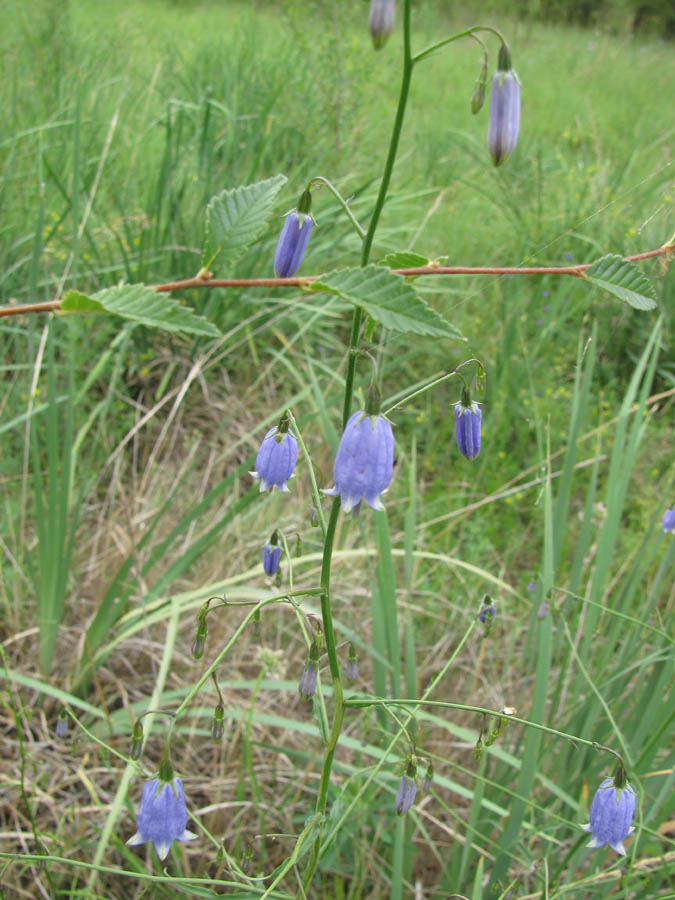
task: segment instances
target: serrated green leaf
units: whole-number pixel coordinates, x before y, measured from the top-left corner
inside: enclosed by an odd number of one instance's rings
[[[221,267],[231,266],[245,251],[263,230],[271,214],[276,195],[287,180],[284,175],[278,175],[264,181],[223,191],[211,199],[207,207],[206,216],[206,234],[201,266],[209,271],[217,260]]]
[[[430,261],[427,257],[407,251],[397,251],[386,255],[382,262],[382,264],[392,269],[416,268],[429,266]]]
[[[618,255],[613,254],[602,257],[594,262],[585,274],[587,280],[607,291],[636,309],[645,310],[653,309],[657,306],[655,293],[652,285],[638,268]]]
[[[375,265],[370,265],[364,268],[344,269],[325,274],[308,286],[311,291],[327,291],[356,306],[362,307],[370,316],[385,327],[398,332],[463,339],[459,331],[428,306],[403,277],[392,272],[387,268]]]
[[[183,332],[212,337],[220,337],[220,332],[213,323],[196,314],[188,307],[182,305],[167,294],[157,292],[153,289],[141,284],[135,284],[104,289],[91,296],[75,291],[69,291],[61,303],[61,313],[107,313],[151,327],[173,332]]]

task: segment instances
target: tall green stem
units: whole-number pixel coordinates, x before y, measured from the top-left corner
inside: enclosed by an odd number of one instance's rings
[[[333,501],[326,530],[321,575],[321,603],[323,626],[333,687],[334,709],[332,727],[325,746],[316,810],[320,815],[325,813],[333,759],[341,730],[345,710],[330,602],[330,574],[335,534],[340,508],[340,498],[336,497]],[[411,0],[405,0],[403,19],[403,70],[399,101],[380,187],[368,229],[363,240],[361,259],[362,266],[366,266],[369,260],[374,237],[387,194],[396,158],[408,96],[413,67],[411,48]],[[344,429],[351,413],[356,357],[362,318],[362,309],[357,307],[354,311],[350,336],[345,383],[342,423]],[[313,847],[299,896],[303,896],[311,882],[318,863],[323,833],[322,828]]]

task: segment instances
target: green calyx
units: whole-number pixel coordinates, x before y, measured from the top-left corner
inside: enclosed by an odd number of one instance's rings
[[[500,48],[498,56],[498,60],[497,67],[498,71],[508,71],[513,69],[511,53],[508,45],[504,43]]]
[[[302,216],[306,215],[310,213],[312,199],[310,191],[308,187],[301,195],[298,201],[297,208],[297,212]]]
[[[168,756],[168,751],[166,750],[159,767],[158,778],[161,783],[172,783],[174,778],[174,771]]]

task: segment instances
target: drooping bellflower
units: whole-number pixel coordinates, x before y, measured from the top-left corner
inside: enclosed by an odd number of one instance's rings
[[[494,162],[497,166],[506,160],[516,147],[520,122],[520,84],[517,76],[512,67],[510,51],[503,44],[499,52],[497,72],[494,74],[491,87],[487,145]]]
[[[137,819],[137,831],[126,843],[131,846],[142,844],[151,840],[160,860],[165,859],[174,840],[185,841],[194,840],[198,836],[186,829],[187,819],[186,803],[180,778],[176,776],[167,782],[160,777],[149,780],[144,786]]]
[[[306,699],[311,699],[315,693],[318,671],[318,660],[314,660],[310,658],[304,666],[299,683],[299,692],[302,697]]]
[[[458,448],[464,457],[471,460],[478,456],[481,445],[481,427],[482,413],[478,404],[471,401],[469,391],[465,388],[462,392],[462,399],[455,406],[455,435]]]
[[[275,575],[277,571],[283,547],[269,543],[264,545],[263,554],[263,565],[265,573],[269,576]]]
[[[313,225],[313,221],[308,209],[304,211],[292,211],[286,216],[274,257],[274,270],[277,277],[282,278],[291,277],[299,270],[309,239]]]
[[[343,511],[358,513],[362,499],[375,510],[384,510],[380,496],[387,490],[393,476],[394,440],[390,423],[382,415],[372,415],[358,410],[349,418],[339,444],[334,465],[334,487],[324,492],[329,495],[340,495]]]
[[[380,50],[385,44],[394,27],[395,15],[395,0],[371,0],[369,14],[368,25],[375,49]]]
[[[417,785],[414,777],[407,774],[407,773],[402,776],[396,798],[395,807],[397,814],[401,815],[407,812],[412,806],[416,795]]]
[[[497,612],[495,601],[493,599],[486,595],[483,601],[482,607],[479,613],[479,618],[482,624],[490,625]]]
[[[665,533],[675,533],[675,507],[672,509],[668,509],[665,513],[662,520],[662,527]]]
[[[584,830],[592,834],[592,838],[587,847],[598,848],[608,845],[620,855],[626,855],[623,840],[635,830],[631,825],[636,803],[635,791],[625,779],[622,788],[615,784],[616,779],[605,778],[596,792],[592,802],[589,817],[589,824],[582,826]]]
[[[256,457],[256,469],[249,473],[255,478],[260,478],[260,492],[266,491],[276,486],[281,492],[288,492],[287,482],[292,475],[297,459],[297,441],[294,435],[287,431],[283,433],[276,426],[267,432]]]

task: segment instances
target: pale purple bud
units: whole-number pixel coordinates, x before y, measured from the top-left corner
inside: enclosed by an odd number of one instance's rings
[[[675,507],[672,509],[666,510],[661,524],[663,529],[665,533],[675,533]]]
[[[401,779],[396,799],[395,809],[398,815],[404,814],[411,808],[415,798],[417,786],[414,778],[404,774]]]
[[[269,576],[276,574],[278,568],[282,550],[281,546],[277,546],[269,544],[265,544],[263,552],[263,565],[265,573]]]
[[[302,697],[309,699],[313,697],[316,687],[318,671],[318,660],[309,659],[304,667],[299,684],[299,692]]]
[[[368,23],[368,25],[375,49],[379,50],[383,47],[394,28],[395,14],[395,0],[371,0]]]
[[[499,70],[493,75],[490,99],[490,105],[487,141],[487,146],[495,164],[500,165],[513,152],[517,143],[520,120],[520,84],[515,73],[511,70],[505,71]]]
[[[286,216],[274,257],[274,270],[277,277],[284,278],[293,276],[300,267],[308,242],[313,225],[313,221],[310,215],[303,214],[293,211]]]
[[[465,405],[463,400],[455,404],[455,435],[458,448],[464,457],[471,460],[478,456],[481,445],[481,425],[482,413],[478,403],[468,401],[469,405]]]

